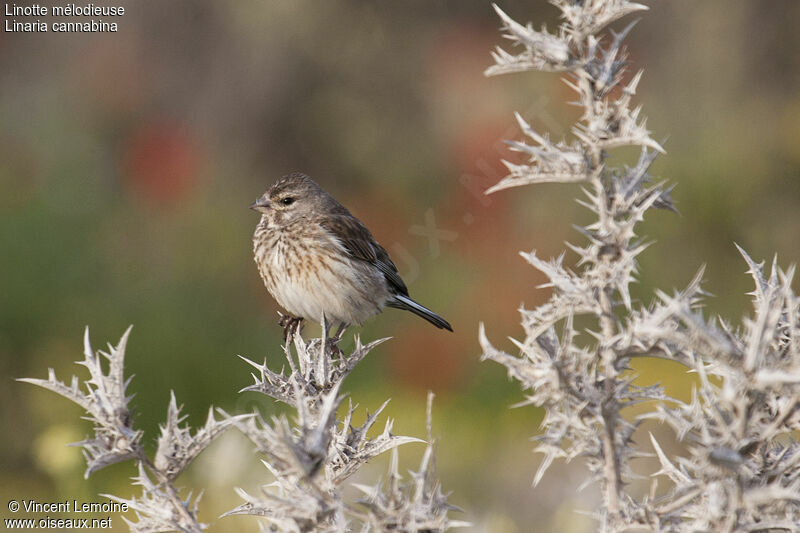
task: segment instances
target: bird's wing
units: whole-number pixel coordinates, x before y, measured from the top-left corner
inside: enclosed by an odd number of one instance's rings
[[[377,243],[367,228],[353,216],[349,215],[339,215],[327,216],[320,221],[320,225],[332,234],[341,244],[352,258],[368,262],[374,265],[382,272],[392,288],[397,292],[404,295],[408,295],[407,287],[399,275],[396,265],[392,261],[384,248]]]

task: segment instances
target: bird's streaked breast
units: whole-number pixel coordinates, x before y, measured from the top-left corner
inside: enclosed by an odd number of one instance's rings
[[[319,322],[323,312],[330,321],[359,324],[382,309],[389,294],[385,278],[370,265],[350,257],[337,240],[318,224],[305,222],[293,224],[280,228],[259,224],[254,235],[254,256],[264,283],[277,302],[291,314]]]

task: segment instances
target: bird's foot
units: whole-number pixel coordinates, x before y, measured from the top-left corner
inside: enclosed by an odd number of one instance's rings
[[[338,345],[341,340],[348,325],[344,323],[340,323],[335,333],[332,337],[328,338],[327,335],[327,330],[325,333],[325,341],[326,347],[330,350],[331,356],[337,358],[341,357],[342,353]]]
[[[300,334],[304,324],[304,319],[301,317],[297,317],[289,315],[284,315],[279,313],[280,317],[278,324],[283,330],[284,343],[293,340],[295,334]]]
[[[343,323],[341,323],[333,337],[334,343],[334,344],[338,345],[338,344],[341,340],[342,339],[345,332],[349,326],[349,324]]]
[[[326,348],[329,352],[332,359],[337,359],[341,357],[342,353],[336,342],[334,338],[330,338],[325,340]]]

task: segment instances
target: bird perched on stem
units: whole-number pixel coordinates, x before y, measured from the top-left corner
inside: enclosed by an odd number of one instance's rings
[[[438,327],[452,331],[450,324],[440,316],[411,299],[406,286],[385,249],[377,243],[367,228],[343,206],[305,174],[293,173],[281,178],[249,207],[263,214],[253,236],[254,258],[262,278],[271,295],[292,316],[282,316],[285,340],[295,333],[305,319],[339,325],[335,338],[337,342],[349,325],[362,323],[388,306],[410,311]]]

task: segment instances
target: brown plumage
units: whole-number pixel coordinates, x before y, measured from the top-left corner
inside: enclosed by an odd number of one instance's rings
[[[292,173],[280,179],[250,207],[263,214],[253,236],[255,261],[266,287],[278,303],[295,318],[320,322],[324,314],[327,324],[338,324],[341,332],[350,324],[360,324],[387,306],[411,311],[438,327],[452,331],[450,323],[410,298],[407,288],[386,250],[377,243],[367,228],[343,206],[323,190],[309,177],[301,173]],[[296,321],[289,320],[285,325],[287,334],[292,331]]]

